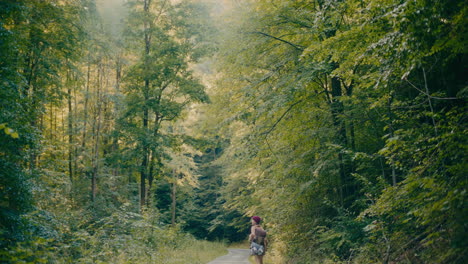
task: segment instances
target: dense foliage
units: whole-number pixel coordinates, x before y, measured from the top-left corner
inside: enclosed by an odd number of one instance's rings
[[[257,0],[226,1],[201,1],[139,0],[1,0],[0,5],[0,263],[205,263],[224,252],[222,243],[210,243],[200,240],[239,241],[247,238],[249,215],[262,215],[272,243],[266,261],[280,263],[466,263],[468,259],[466,232],[468,220],[467,193],[467,21],[468,3],[463,0]]]
[[[191,104],[208,102],[205,88],[193,73],[193,65],[211,49],[206,37],[209,32],[207,8],[194,2],[182,2],[138,0],[131,1],[57,0],[0,1],[0,263],[205,263],[225,252],[223,243],[210,243],[198,240],[191,234],[183,230],[184,224],[183,218],[191,200],[183,196],[192,195],[197,181],[196,166],[193,160],[198,152],[191,144],[204,151],[208,143],[196,143],[195,139],[174,130]],[[169,184],[174,191],[167,204],[182,204],[158,210],[157,204],[167,197],[157,197],[156,188],[152,187],[156,181],[162,186]],[[165,218],[168,212],[173,218]]]
[[[274,240],[273,253],[277,263],[464,263],[468,257],[466,237],[467,209],[467,107],[467,2],[431,0],[361,0],[351,1],[329,0],[302,0],[298,1],[240,1],[233,6],[230,19],[222,25],[216,72],[212,114],[207,122],[232,142],[222,158],[229,178],[224,189],[228,207],[243,211],[247,215],[259,214],[265,217],[267,226]]]

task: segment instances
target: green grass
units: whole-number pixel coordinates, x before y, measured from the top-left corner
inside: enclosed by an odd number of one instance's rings
[[[194,240],[187,242],[185,242],[183,246],[180,246],[174,249],[167,247],[160,248],[147,254],[139,254],[136,256],[127,251],[123,251],[108,263],[122,264],[139,263],[164,264],[185,264],[189,263],[194,264],[205,264],[215,259],[220,256],[227,254],[226,245],[220,242],[211,242],[199,240]]]
[[[244,241],[240,242],[234,243],[228,245],[228,248],[245,249],[249,249],[250,246],[248,241]]]
[[[218,242],[212,242],[195,240],[189,245],[184,248],[172,251],[164,252],[163,254],[166,261],[161,263],[176,264],[185,264],[189,263],[198,264],[205,264],[212,260],[213,260],[220,256],[226,255],[228,252],[224,243]]]

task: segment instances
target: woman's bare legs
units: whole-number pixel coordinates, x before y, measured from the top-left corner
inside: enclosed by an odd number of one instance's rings
[[[255,255],[255,259],[257,264],[263,264],[263,255]]]

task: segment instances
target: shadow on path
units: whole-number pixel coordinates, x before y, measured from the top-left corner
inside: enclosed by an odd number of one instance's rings
[[[249,260],[248,259],[250,255],[250,250],[248,249],[227,249],[229,250],[229,254],[218,258],[208,263],[209,264],[250,264]]]

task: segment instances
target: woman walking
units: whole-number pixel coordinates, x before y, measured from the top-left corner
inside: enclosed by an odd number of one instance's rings
[[[267,237],[266,239],[267,234],[265,230],[260,226],[260,223],[262,219],[258,216],[253,216],[251,219],[251,225],[252,223],[251,231],[249,236],[249,240],[251,243],[251,254],[255,256],[256,263],[259,264],[263,264],[263,257],[267,249],[268,244]]]

